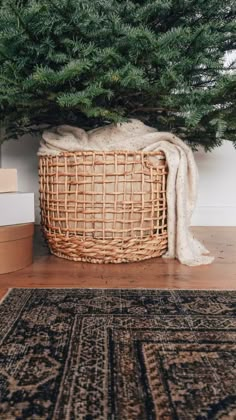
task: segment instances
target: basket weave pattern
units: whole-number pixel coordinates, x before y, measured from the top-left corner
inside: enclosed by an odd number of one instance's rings
[[[167,250],[167,214],[166,191],[167,167],[163,154],[159,152],[146,153],[142,152],[122,152],[118,151],[106,152],[89,151],[72,153],[66,152],[56,156],[41,156],[39,162],[40,194],[41,216],[43,231],[52,253],[58,256],[72,260],[99,263],[116,263],[143,260],[148,258],[160,256]],[[154,156],[155,162],[151,162]]]

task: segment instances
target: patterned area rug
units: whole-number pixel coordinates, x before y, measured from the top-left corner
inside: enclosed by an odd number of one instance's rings
[[[33,289],[13,289],[0,306],[0,419],[41,419],[68,420],[117,419],[121,420],[170,419],[236,419],[236,292],[131,290]]]

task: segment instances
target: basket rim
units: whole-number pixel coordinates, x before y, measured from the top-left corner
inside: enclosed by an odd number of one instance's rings
[[[112,150],[108,151],[98,150],[82,150],[80,151],[65,151],[58,153],[60,154],[53,155],[51,154],[39,155],[39,158],[48,158],[67,157],[77,155],[89,155],[93,154],[108,155],[118,155],[122,154],[129,155],[159,156],[163,159],[165,159],[165,153],[162,151],[142,151],[122,150]]]

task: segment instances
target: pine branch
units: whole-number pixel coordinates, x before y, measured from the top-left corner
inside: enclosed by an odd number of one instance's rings
[[[13,5],[10,1],[10,3],[9,6],[14,15],[16,16],[24,31],[32,41],[36,43],[38,40],[34,33],[30,30],[24,21],[21,15],[18,11]]]
[[[6,52],[2,51],[1,44],[0,46],[0,54],[3,58],[3,59],[7,60],[11,59],[11,57],[4,53]]]
[[[139,113],[137,112],[146,113],[161,112],[165,112],[172,113],[177,112],[177,110],[164,108],[160,107],[140,107],[138,108],[132,109],[132,113]]]
[[[201,29],[200,27],[200,30],[199,30],[191,41],[186,51],[185,52],[187,56],[189,52],[196,41],[202,34],[203,32],[204,34],[205,29],[204,25]]]
[[[235,101],[236,97],[235,62],[224,66],[223,59],[226,51],[236,50],[236,35],[234,1],[230,0],[226,4],[218,0],[189,0],[178,2],[159,0],[125,1],[95,0],[91,3],[86,0],[9,0],[0,2],[0,118],[7,126],[7,135],[20,135],[32,125],[42,122],[52,125],[65,123],[90,128],[109,122],[122,121],[128,117],[140,118],[148,124],[166,131],[170,130],[181,136],[194,147],[200,143],[209,149],[219,145],[223,134],[231,141],[236,141]],[[215,119],[215,124],[209,123]]]

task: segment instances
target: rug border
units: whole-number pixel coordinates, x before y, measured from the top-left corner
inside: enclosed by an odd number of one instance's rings
[[[117,291],[121,290],[132,291],[136,290],[153,291],[162,291],[179,292],[183,291],[196,292],[236,292],[236,288],[234,289],[193,289],[161,288],[140,288],[142,287],[136,288],[105,288],[83,287],[32,287],[12,287],[7,290],[7,291],[4,296],[0,299],[0,306],[3,306],[2,305],[9,296],[12,291],[17,290],[72,290],[100,290],[100,291],[104,290]]]

